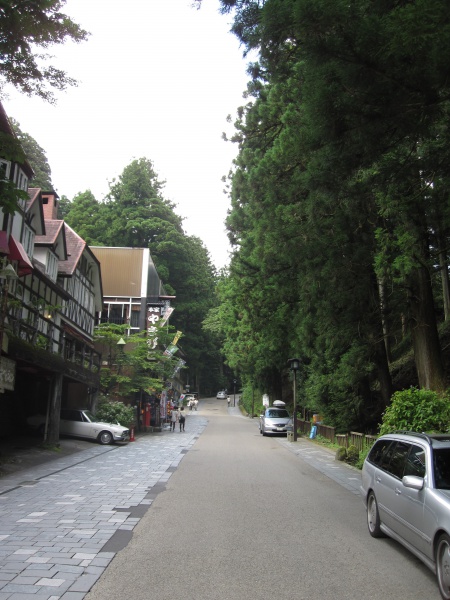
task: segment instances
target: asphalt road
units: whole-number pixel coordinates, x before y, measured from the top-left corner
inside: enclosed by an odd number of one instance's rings
[[[257,600],[275,597],[279,600],[361,600],[384,600],[388,598],[415,600],[440,598],[432,572],[390,539],[374,540],[368,535],[364,506],[359,496],[307,463],[283,441],[260,436],[256,420],[231,415],[224,401],[211,400],[202,401],[201,413],[208,419],[208,425],[187,453],[137,525],[127,545],[117,553],[102,576],[86,596],[86,600],[108,600],[125,597],[135,600]]]

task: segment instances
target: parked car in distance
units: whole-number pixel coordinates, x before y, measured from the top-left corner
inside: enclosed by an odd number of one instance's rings
[[[87,409],[61,409],[60,418],[60,434],[65,435],[82,438],[93,439],[104,445],[116,442],[128,442],[130,438],[130,430],[117,423],[107,423],[97,420],[95,416]],[[28,425],[43,434],[45,426],[45,417],[40,415],[36,415],[27,419]]]
[[[450,434],[435,434],[431,435],[412,432],[401,432],[381,436],[375,443],[365,460],[362,471],[361,494],[367,510],[367,522],[370,535],[375,538],[389,536],[403,545],[435,573],[442,598],[450,600]]]
[[[228,396],[226,391],[219,391],[216,396],[217,399],[227,399],[227,395]]]
[[[281,401],[275,401],[271,407],[267,407],[260,416],[259,426],[260,432],[263,436],[270,434],[282,434],[287,435],[289,420],[290,422],[290,417],[289,413],[285,407],[285,403]]]

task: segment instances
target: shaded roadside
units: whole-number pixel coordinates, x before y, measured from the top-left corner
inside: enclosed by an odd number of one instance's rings
[[[60,440],[60,444],[58,448],[48,448],[43,446],[41,441],[38,437],[28,436],[10,436],[6,438],[0,438],[0,478],[36,466],[44,464],[62,457],[68,456],[92,447],[92,441],[65,438]]]

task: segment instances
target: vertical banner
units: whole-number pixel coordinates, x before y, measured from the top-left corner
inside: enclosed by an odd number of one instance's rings
[[[161,307],[153,305],[147,305],[147,342],[149,350],[154,350],[157,346],[158,340],[157,338],[158,324],[161,318]]]

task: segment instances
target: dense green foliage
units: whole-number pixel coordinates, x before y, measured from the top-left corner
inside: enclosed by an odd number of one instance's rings
[[[286,360],[296,355],[303,361],[298,380],[298,402],[301,407],[320,411],[327,423],[341,429],[375,430],[397,384],[392,376],[399,343],[414,356],[417,383],[421,388],[442,391],[447,385],[437,327],[449,315],[448,252],[450,238],[449,167],[450,150],[448,57],[450,44],[447,4],[437,1],[411,0],[403,3],[357,0],[351,2],[339,0],[221,0],[224,13],[233,10],[233,29],[246,51],[257,50],[260,60],[251,66],[246,105],[239,110],[233,139],[240,149],[228,179],[231,204],[226,226],[234,251],[228,278],[219,285],[219,315],[227,362],[247,385],[270,394],[272,398],[293,394]]]
[[[100,421],[108,423],[117,423],[125,427],[129,427],[135,423],[135,410],[132,406],[127,406],[121,402],[111,402],[101,397],[96,412],[96,418]]]
[[[0,207],[3,212],[7,214],[14,214],[18,209],[20,202],[28,199],[28,195],[25,191],[18,189],[13,181],[0,176]],[[26,157],[18,139],[6,133],[0,131],[0,155],[3,159],[21,164],[25,163]]]
[[[181,331],[183,335],[178,345],[182,350],[192,391],[211,393],[220,388],[221,378],[221,355],[213,337],[208,331],[203,329],[202,324],[208,312],[218,301],[214,293],[216,274],[207,250],[199,238],[185,235],[182,225],[182,219],[175,212],[175,205],[163,197],[164,182],[160,181],[151,160],[144,158],[133,160],[123,171],[119,178],[111,183],[109,193],[103,201],[98,201],[89,190],[77,194],[71,202],[65,200],[62,207],[65,220],[89,245],[136,247],[148,247],[168,294],[176,296],[172,303],[175,309],[170,321],[175,330]]]
[[[380,429],[380,434],[383,434],[401,430],[424,432],[430,433],[435,432],[439,432],[444,433],[448,431],[450,426],[450,398],[446,395],[440,395],[433,391],[413,388],[397,392],[393,395],[392,402],[383,415],[382,423]]]
[[[53,190],[53,185],[51,179],[51,170],[45,152],[39,144],[27,133],[23,133],[20,128],[20,124],[15,119],[11,118],[9,120],[27,158],[34,172],[34,177],[29,183],[30,187],[40,188],[44,191],[49,191]]]
[[[98,348],[101,352],[104,360],[100,374],[100,390],[102,395],[108,399],[123,400],[132,398],[135,393],[142,391],[150,395],[160,394],[164,387],[164,382],[171,377],[178,363],[178,358],[163,356],[162,349],[168,346],[174,335],[174,328],[165,326],[161,327],[157,334],[160,346],[149,353],[148,342],[145,332],[126,336],[127,326],[110,323],[104,323],[96,327],[94,339]],[[117,345],[122,336],[126,342],[126,350]]]
[[[87,39],[88,33],[61,12],[66,0],[1,0],[0,5],[0,96],[5,83],[11,84],[26,95],[35,95],[53,103],[54,97],[51,89],[65,90],[67,86],[77,84],[65,72],[47,63],[52,56],[41,52],[56,44],[61,44],[67,41],[79,42]]]

